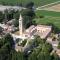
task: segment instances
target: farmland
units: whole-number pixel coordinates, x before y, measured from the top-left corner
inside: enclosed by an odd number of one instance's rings
[[[44,7],[43,8],[40,8],[40,10],[46,10],[46,11],[55,11],[55,12],[60,12],[60,3],[58,3],[54,5],[51,4],[50,6]],[[51,5],[52,5],[52,6]]]
[[[60,12],[49,11],[43,10],[38,10],[37,12],[36,10],[36,15],[39,16],[43,15],[44,16],[51,16],[56,17],[60,17]]]
[[[37,24],[54,24],[54,26],[56,26],[60,31],[60,12],[55,12],[51,11],[39,10],[41,11],[36,11],[36,15],[37,17],[33,20],[35,20]],[[40,16],[43,16],[43,18],[40,18]],[[55,30],[56,30],[56,29],[55,28]]]
[[[5,4],[17,5],[15,4],[19,3],[17,4],[22,3],[24,6],[27,2],[32,1],[34,2],[36,6],[40,6],[44,5],[55,2],[60,1],[58,0],[0,0],[0,4],[4,3]]]

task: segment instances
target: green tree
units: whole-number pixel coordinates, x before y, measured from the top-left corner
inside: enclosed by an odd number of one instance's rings
[[[51,60],[51,57],[49,53],[47,52],[42,52],[40,53],[39,53],[37,57],[38,59],[39,60]]]
[[[48,43],[47,44],[43,38],[42,40],[39,36],[35,36],[34,42],[35,48],[34,48],[32,53],[30,54],[28,59],[33,60],[33,59],[40,60],[51,60],[52,58],[50,55],[50,54],[52,50],[52,45]]]
[[[56,54],[56,51],[52,56],[52,60],[60,60],[59,56]]]
[[[46,48],[47,52],[49,52],[50,53],[53,49],[51,44],[47,43],[46,43],[42,46],[44,46],[44,51]]]
[[[34,5],[34,2],[30,2],[26,4],[26,8],[32,9]]]
[[[60,49],[60,43],[59,41],[57,48]]]
[[[19,20],[16,20],[16,18],[13,22],[14,26],[17,27],[19,26]]]
[[[33,19],[35,15],[34,11],[31,10],[33,9],[25,9],[21,11],[22,17],[23,15],[23,21],[24,19],[23,24],[25,28],[28,28],[31,24],[32,26],[32,19]]]
[[[25,60],[25,57],[23,52],[19,52],[13,51],[12,54],[12,59],[10,60]]]
[[[15,12],[14,8],[13,10],[9,10],[9,18],[10,20],[14,18],[13,15],[14,17]]]
[[[0,47],[1,45],[0,50],[0,60],[5,60],[10,59],[11,60],[10,57],[11,57],[10,54],[11,51],[14,43],[13,39],[10,34],[5,35],[1,40],[0,38]]]
[[[4,19],[4,15],[1,11],[0,13],[0,21],[1,23]]]
[[[7,8],[4,12],[5,17],[5,21],[8,20],[8,12]]]
[[[14,43],[13,38],[9,33],[5,35],[4,38],[6,43],[10,43],[11,47]]]
[[[24,17],[23,22],[23,24],[24,28],[28,28],[32,23],[33,22],[29,19],[32,19],[28,16],[24,16],[23,19]]]
[[[25,9],[21,11],[22,16],[28,16],[32,18],[36,15],[35,14],[33,10],[31,9]]]
[[[37,60],[37,56],[35,52],[33,52],[28,58],[28,60]]]
[[[39,44],[44,44],[45,42],[45,40],[40,38],[40,36],[35,36],[34,41],[35,46],[39,46]]]
[[[13,16],[14,19],[19,20],[20,12],[18,11],[16,11]]]

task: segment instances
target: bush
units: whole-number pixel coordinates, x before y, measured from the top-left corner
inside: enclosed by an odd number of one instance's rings
[[[40,18],[44,18],[44,16],[39,16]]]
[[[60,43],[59,41],[57,48],[60,49]]]
[[[21,44],[22,47],[24,47],[27,41],[28,40],[24,40]]]

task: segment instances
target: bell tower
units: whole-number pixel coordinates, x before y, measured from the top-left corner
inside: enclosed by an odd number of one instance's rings
[[[21,14],[20,13],[19,22],[19,31],[20,35],[23,35],[23,19]]]

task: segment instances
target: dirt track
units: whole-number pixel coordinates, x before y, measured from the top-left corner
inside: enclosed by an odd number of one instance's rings
[[[43,6],[36,8],[37,10],[41,8],[42,8],[53,5],[59,3],[60,1],[56,1],[58,2],[54,2]]]
[[[44,10],[53,11],[60,12],[60,1],[56,1],[58,2],[51,3],[40,7],[36,8],[36,10]]]
[[[41,9],[43,10],[53,11],[60,12],[60,4],[59,4],[46,8]]]

